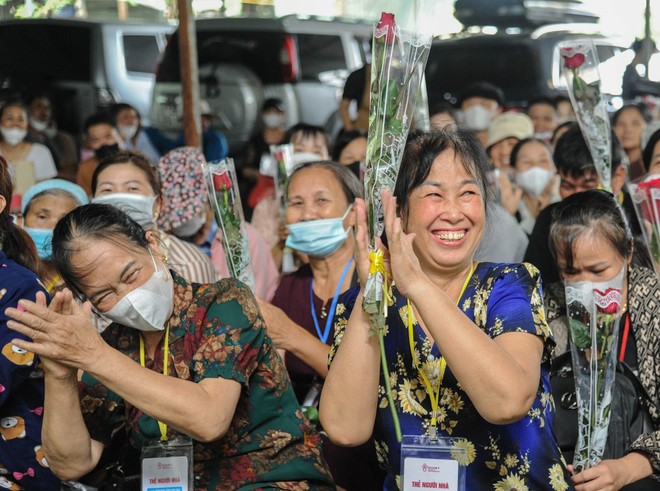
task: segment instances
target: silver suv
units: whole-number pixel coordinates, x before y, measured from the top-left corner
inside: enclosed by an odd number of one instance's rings
[[[364,64],[372,31],[371,25],[357,22],[345,22],[288,16],[279,19],[257,18],[210,18],[196,20],[200,91],[200,97],[208,101],[213,111],[220,116],[216,128],[227,136],[232,153],[236,153],[249,138],[259,122],[261,104],[266,98],[275,97],[282,99],[287,107],[287,123],[291,125],[301,121],[326,127],[330,130],[337,128],[338,120],[337,112],[345,80],[349,73]],[[154,88],[151,118],[152,124],[168,132],[179,132],[182,106],[177,33],[170,40],[158,69]]]
[[[46,91],[51,94],[59,126],[78,134],[84,121],[88,116],[117,102],[125,102],[134,106],[148,119],[156,64],[166,45],[166,38],[175,28],[167,24],[152,24],[65,19],[41,19],[37,20],[12,20],[0,22],[0,96],[8,97]]]

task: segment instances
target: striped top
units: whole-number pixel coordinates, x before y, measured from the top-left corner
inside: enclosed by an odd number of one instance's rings
[[[200,248],[193,244],[182,240],[173,235],[161,232],[162,245],[161,251],[167,258],[167,262],[168,266],[176,271],[188,282],[205,284],[210,283],[214,283],[221,278],[208,256],[204,254]]]

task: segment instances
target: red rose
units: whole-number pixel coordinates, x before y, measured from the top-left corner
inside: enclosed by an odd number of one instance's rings
[[[228,172],[225,172],[221,174],[213,174],[213,182],[215,191],[225,191],[232,188],[232,181],[230,177]]]
[[[653,178],[655,179],[650,179],[644,182],[639,183],[638,188],[643,191],[642,195],[645,199],[641,204],[642,214],[645,219],[653,223],[657,223],[660,218],[660,178]]]
[[[576,53],[571,56],[563,55],[565,66],[570,69],[576,69],[583,65],[586,59],[585,55],[581,53]]]
[[[395,21],[394,14],[390,13],[382,12],[381,17],[376,28],[377,32],[379,32],[386,28],[385,41],[388,45],[394,42],[395,36],[395,29],[396,25]]]
[[[597,309],[599,312],[607,314],[616,314],[619,312],[621,304],[621,290],[614,288],[608,288],[604,293],[596,289],[594,291],[594,298]]]

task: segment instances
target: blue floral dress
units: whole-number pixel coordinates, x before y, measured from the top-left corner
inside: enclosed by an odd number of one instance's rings
[[[518,422],[505,425],[491,424],[481,417],[448,366],[441,384],[437,420],[438,436],[458,438],[457,446],[465,449],[464,457],[455,455],[460,464],[466,466],[467,491],[529,491],[548,490],[561,491],[573,489],[563,458],[552,434],[553,407],[549,379],[549,361],[554,344],[545,319],[539,272],[529,264],[506,264],[480,263],[476,268],[458,304],[460,309],[491,338],[510,332],[525,332],[540,337],[544,343],[541,373],[536,397],[527,415]],[[421,377],[413,364],[407,328],[407,300],[395,290],[395,303],[387,319],[385,342],[391,384],[403,434],[428,435],[432,412],[430,400]],[[385,490],[400,490],[400,446],[397,442],[381,373],[375,438],[380,461],[388,468]],[[441,353],[415,319],[414,324],[414,352],[421,369],[425,371],[434,391],[438,390]],[[331,353],[331,360],[339,345],[349,317],[340,315],[336,323],[335,344]],[[339,312],[351,313],[351,306],[343,306]]]
[[[5,309],[11,307],[16,308],[20,299],[35,301],[37,291],[47,291],[34,273],[17,264],[0,251],[0,464],[0,489],[21,490],[55,491],[60,489],[59,481],[50,471],[41,446],[41,436],[44,395],[43,373],[38,367],[39,360],[33,353],[20,349],[11,342],[15,338],[29,339],[7,327],[8,318],[5,314]]]

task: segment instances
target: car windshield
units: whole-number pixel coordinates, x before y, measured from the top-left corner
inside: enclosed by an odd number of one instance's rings
[[[63,80],[87,82],[91,81],[91,32],[88,27],[80,26],[53,25],[25,23],[21,24],[4,25],[0,30],[0,80],[7,79],[29,86],[37,83],[43,84],[53,80]]]
[[[202,66],[213,64],[241,64],[253,70],[263,83],[281,83],[283,74],[280,60],[283,38],[283,34],[279,32],[229,31],[197,31],[198,65]],[[178,38],[176,34],[170,39],[156,79],[161,82],[180,82]]]
[[[525,44],[495,44],[491,42],[470,45],[464,44],[460,46],[450,43],[435,43],[430,52],[426,70],[426,79],[433,82],[431,87],[429,82],[429,95],[431,105],[441,101],[446,93],[456,96],[460,94],[465,87],[478,80],[487,81],[505,89],[507,101],[525,100],[534,94],[528,94],[529,88],[535,88],[538,77],[537,61],[533,50]]]

